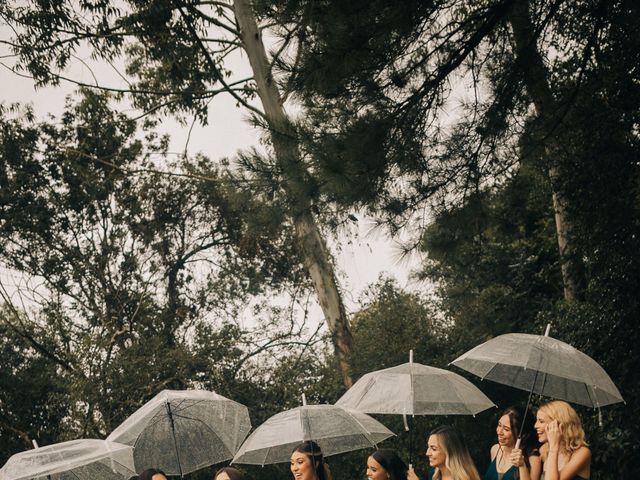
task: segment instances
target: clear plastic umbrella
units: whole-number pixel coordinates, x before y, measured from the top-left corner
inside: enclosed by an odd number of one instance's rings
[[[495,405],[484,393],[463,377],[453,372],[413,362],[413,352],[411,349],[409,362],[401,365],[368,373],[363,376],[335,403],[337,405],[367,413],[384,414],[403,414],[405,430],[409,431],[407,415],[474,415]],[[409,436],[410,463],[413,452],[413,437]]]
[[[609,376],[595,360],[566,343],[548,336],[550,327],[548,325],[544,336],[538,335],[513,333],[501,335],[473,348],[459,357],[451,363],[480,377],[528,391],[530,401],[532,393],[596,408],[623,401],[621,394]]]
[[[93,439],[82,439],[59,443],[19,453],[12,456],[0,470],[0,480],[46,479],[53,480],[125,480],[135,475],[133,456],[133,447],[103,440]]]
[[[414,415],[474,415],[495,405],[488,397],[470,382],[461,376],[453,372],[413,362],[411,351],[409,362],[398,366],[368,373],[363,376],[337,401],[336,405],[368,413]]]
[[[197,470],[232,458],[251,428],[248,411],[245,406],[213,392],[201,390],[190,390],[180,391],[164,390],[136,411],[111,433],[107,439],[133,446],[136,471],[140,472],[147,468],[159,468],[169,475],[184,475]]]
[[[307,405],[303,396],[303,406],[279,413],[271,417],[256,429],[243,444],[231,463],[253,464],[260,465],[288,462],[292,451],[297,445],[305,441],[312,440],[319,444],[324,456],[328,456],[364,448],[374,448],[385,439],[395,435],[391,431],[374,419],[363,413],[332,405]]]
[[[480,377],[542,395],[595,408],[623,401],[621,394],[609,376],[599,364],[590,357],[568,344],[548,336],[512,333],[498,336],[466,352],[451,363]]]

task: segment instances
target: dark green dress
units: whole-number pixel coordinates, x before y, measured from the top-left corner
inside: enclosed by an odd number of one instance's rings
[[[483,478],[485,480],[516,480],[516,474],[517,470],[515,466],[512,465],[508,470],[503,473],[497,473],[496,460],[494,459],[491,463],[486,472]]]

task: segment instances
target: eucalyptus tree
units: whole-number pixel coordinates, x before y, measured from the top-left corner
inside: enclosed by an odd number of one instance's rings
[[[290,25],[275,24],[246,0],[216,1],[166,0],[113,2],[106,0],[84,2],[69,1],[31,4],[5,2],[0,8],[0,15],[13,31],[12,38],[4,40],[16,56],[16,69],[31,74],[39,84],[55,84],[64,80],[75,81],[64,72],[74,58],[89,49],[92,57],[113,64],[125,60],[128,88],[119,88],[98,81],[86,86],[116,91],[120,95],[130,95],[136,107],[150,115],[174,114],[183,119],[190,115],[207,123],[207,105],[216,95],[229,95],[250,114],[255,124],[264,127],[268,153],[254,152],[241,156],[237,175],[248,184],[257,181],[261,188],[252,188],[253,194],[263,199],[276,198],[285,206],[285,217],[294,227],[294,241],[298,256],[305,266],[330,331],[344,384],[350,386],[349,361],[351,334],[332,259],[317,218],[324,208],[318,201],[317,188],[300,149],[297,129],[284,107],[288,93],[273,66],[295,53],[298,43],[298,29]],[[249,68],[233,71],[228,61],[240,51],[246,56]],[[266,31],[279,39],[272,53],[268,54],[263,37]]]

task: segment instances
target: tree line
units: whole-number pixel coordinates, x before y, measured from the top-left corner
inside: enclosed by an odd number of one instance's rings
[[[633,477],[636,425],[625,421],[639,411],[637,370],[639,261],[638,128],[640,43],[636,2],[540,0],[311,2],[304,0],[211,2],[158,0],[117,4],[100,0],[82,3],[2,4],[0,14],[13,33],[2,42],[11,48],[17,71],[32,75],[41,86],[72,80],[84,88],[57,122],[40,121],[21,106],[2,106],[1,228],[3,233],[2,263],[28,278],[31,301],[22,304],[3,286],[3,372],[23,375],[38,408],[28,408],[18,391],[3,388],[0,434],[12,452],[33,436],[99,435],[162,387],[208,386],[267,412],[294,402],[300,388],[316,388],[318,400],[334,401],[361,373],[404,361],[410,346],[422,353],[421,362],[440,366],[480,341],[511,330],[538,333],[549,320],[556,335],[598,359],[619,386],[628,403],[605,410],[605,429],[597,430],[593,414],[585,412],[595,458],[594,478]],[[335,263],[326,241],[364,210],[392,235],[405,233],[407,250],[425,259],[415,275],[434,286],[428,294],[415,297],[382,280],[355,314],[347,316]],[[170,159],[166,139],[154,133],[154,123],[167,114],[207,122],[207,102],[220,95],[230,95],[262,131],[266,151],[240,152],[232,164],[200,156]],[[88,48],[100,61],[125,63],[128,89],[79,82],[64,73],[77,51]],[[305,322],[306,300],[311,292],[322,309],[328,336]],[[127,97],[143,114],[136,122],[115,110],[111,102]],[[238,322],[250,297],[261,326],[250,332]],[[241,50],[252,75],[240,78],[224,61]],[[278,294],[290,299],[289,307],[260,308],[263,298]],[[491,428],[472,428],[480,446],[490,436]],[[492,386],[501,399],[515,399],[512,392]],[[399,332],[397,341],[384,345],[389,332]],[[261,371],[257,358],[278,368]],[[412,313],[398,319],[396,309]],[[380,336],[366,339],[368,329]]]

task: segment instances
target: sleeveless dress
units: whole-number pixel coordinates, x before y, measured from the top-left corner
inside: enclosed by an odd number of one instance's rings
[[[482,480],[516,480],[516,474],[517,470],[515,466],[512,465],[508,470],[502,473],[497,472],[496,459],[494,459],[489,466]]]

